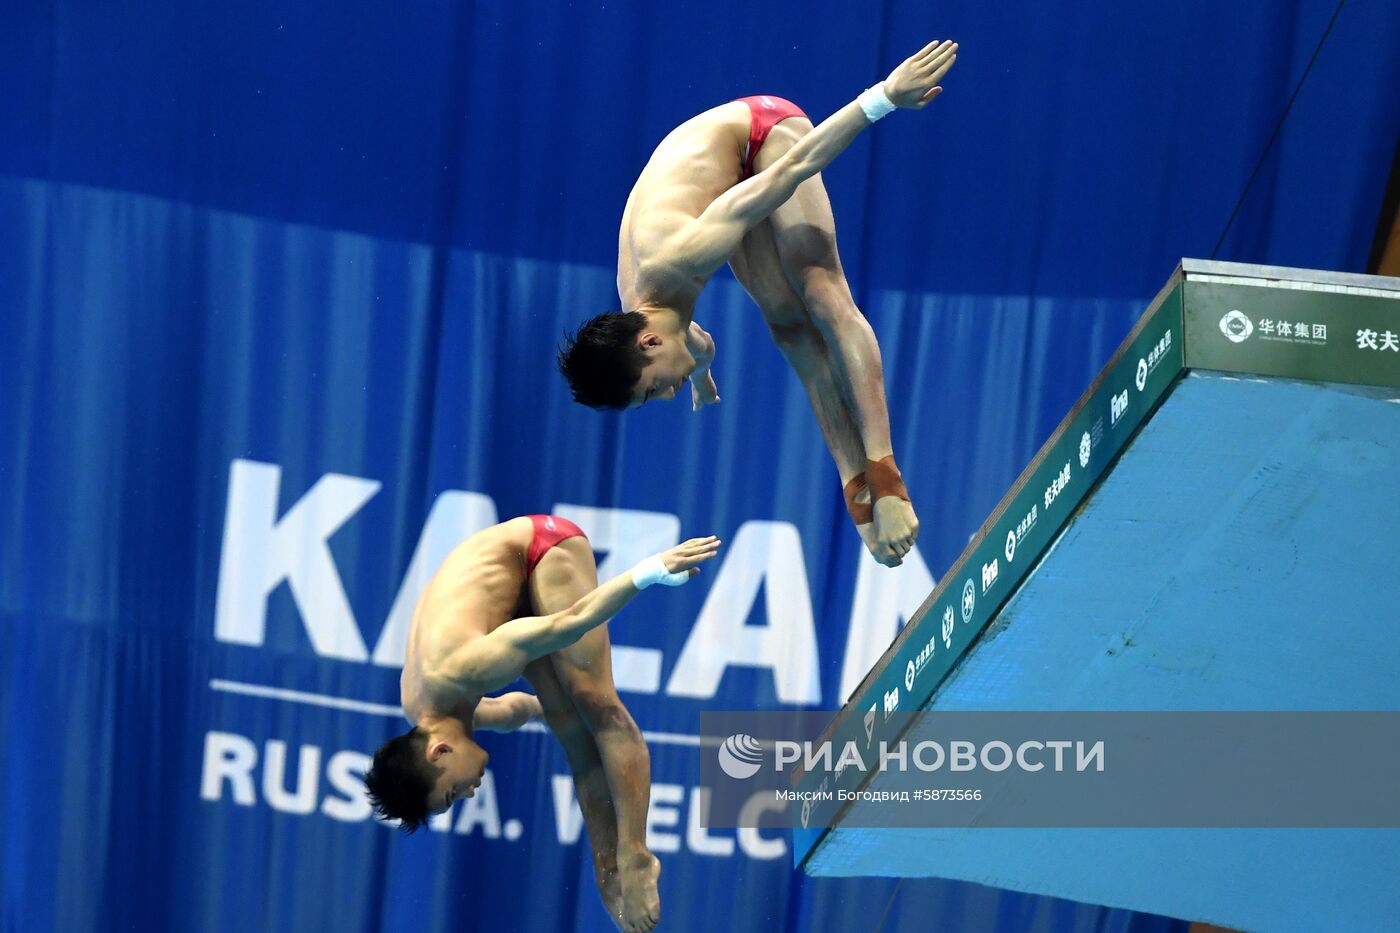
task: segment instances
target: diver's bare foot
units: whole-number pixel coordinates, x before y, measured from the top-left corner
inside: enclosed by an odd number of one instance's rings
[[[898,565],[888,563],[880,555],[880,553],[876,527],[873,522],[854,526],[867,549],[876,560],[886,566],[894,566]]]
[[[658,887],[660,861],[649,852],[645,852],[621,870],[622,892],[622,928],[629,933],[647,933],[655,927],[660,917],[660,903]]]
[[[893,551],[880,539],[877,521],[869,521],[854,525],[862,541],[877,562],[887,567],[895,567],[901,563],[901,558],[895,556]],[[868,487],[861,489],[855,496],[853,502],[860,506],[869,505],[871,492]]]
[[[601,899],[606,910],[614,924],[619,930],[624,930],[622,916],[623,904],[620,877],[615,864],[608,866],[595,866],[595,881]]]
[[[874,503],[874,515],[875,547],[871,548],[876,559],[887,566],[898,566],[917,540],[919,529],[919,522],[910,502],[895,496],[884,496]]]

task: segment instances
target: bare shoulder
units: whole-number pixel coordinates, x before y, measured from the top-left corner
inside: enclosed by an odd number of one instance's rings
[[[692,297],[695,290],[687,262],[688,254],[684,247],[684,224],[680,222],[663,233],[659,232],[649,239],[636,267],[636,289],[644,299],[670,306],[685,297]]]
[[[634,213],[629,226],[630,238],[640,266],[655,262],[657,245],[664,243],[694,218],[688,201],[684,196],[687,190],[680,184],[672,186],[671,198],[659,183],[649,202]]]
[[[463,703],[478,700],[484,691],[475,689],[468,676],[462,671],[451,671],[444,665],[436,665],[423,671],[419,693],[416,698],[416,705],[419,715],[424,711],[439,712],[454,709]]]
[[[688,274],[683,250],[677,248],[684,227],[694,219],[683,211],[658,206],[646,212],[639,212],[634,222],[625,228],[618,266],[618,290],[624,309],[632,309],[648,303],[674,306],[691,302],[697,290],[696,285]]]

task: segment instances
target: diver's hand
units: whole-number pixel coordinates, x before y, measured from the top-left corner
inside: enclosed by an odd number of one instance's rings
[[[942,92],[941,81],[956,61],[958,45],[950,40],[941,42],[934,40],[894,69],[883,84],[885,94],[891,103],[900,108],[921,109]]]
[[[706,537],[690,539],[660,554],[660,558],[667,571],[673,574],[687,572],[690,577],[699,573],[699,565],[715,557],[722,542],[715,535]]]
[[[541,704],[536,696],[525,692],[518,691],[506,693],[496,697],[485,697],[479,703],[475,711],[473,724],[475,728],[499,732],[509,732],[520,728],[532,719],[541,719],[543,715]]]
[[[692,321],[686,335],[686,346],[696,363],[696,368],[689,377],[692,391],[692,411],[698,411],[704,406],[718,403],[720,399],[716,385],[710,368],[715,355],[715,343],[711,335],[700,327],[697,322]]]
[[[692,411],[698,411],[703,407],[708,405],[717,404],[721,401],[712,372],[708,368],[704,371],[695,373],[691,377]]]
[[[686,335],[686,346],[698,366],[696,372],[708,369],[715,356],[715,343],[711,335],[700,327],[698,323],[692,321]]]

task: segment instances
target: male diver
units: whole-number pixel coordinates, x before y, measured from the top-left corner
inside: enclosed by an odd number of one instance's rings
[[[578,402],[597,408],[623,409],[674,397],[689,379],[694,409],[720,400],[710,367],[715,353],[714,340],[692,318],[697,297],[715,271],[726,262],[760,308],[775,341],[802,381],[840,476],[850,514],[867,548],[883,565],[897,566],[918,538],[919,523],[893,455],[881,357],[875,334],[856,305],[839,261],[832,210],[819,174],[870,124],[898,108],[922,109],[943,91],[939,83],[956,61],[957,44],[935,40],[895,68],[888,78],[815,126],[795,104],[774,96],[748,97],[715,107],[684,122],[662,140],[641,173],[625,205],[619,238],[618,287],[623,309],[589,319],[560,349],[559,364]]]
[[[713,537],[692,539],[639,563],[636,567],[599,587],[592,548],[577,525],[556,516],[533,515],[511,519],[472,535],[451,552],[424,589],[414,612],[401,681],[401,703],[413,729],[378,748],[364,782],[380,818],[397,819],[408,833],[480,786],[488,755],[471,737],[474,729],[510,730],[541,714],[565,749],[593,852],[595,876],[603,903],[616,924],[629,933],[652,930],[660,917],[659,862],[645,844],[651,761],[640,731],[621,702],[612,679],[607,621],[641,590],[655,583],[677,586],[699,571],[698,566],[716,555],[721,542]],[[537,692],[486,696],[508,685],[522,674]]]

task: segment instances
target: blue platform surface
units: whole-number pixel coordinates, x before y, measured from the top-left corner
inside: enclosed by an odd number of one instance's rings
[[[961,664],[935,694],[930,708],[951,710],[1400,710],[1400,546],[1400,401],[1378,390],[1194,372],[1179,383]],[[1400,830],[874,830],[836,827],[811,857],[806,870],[817,875],[902,875],[952,878],[1254,930],[1394,930],[1400,916]],[[861,803],[842,822],[860,825]]]

